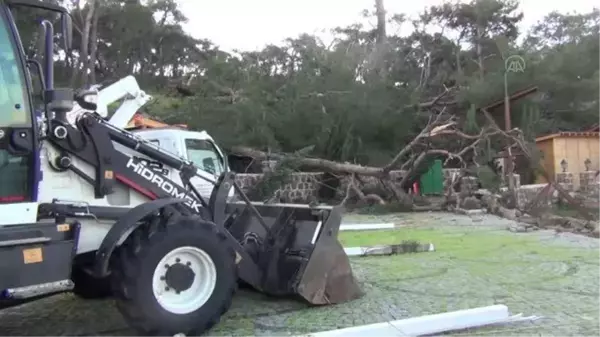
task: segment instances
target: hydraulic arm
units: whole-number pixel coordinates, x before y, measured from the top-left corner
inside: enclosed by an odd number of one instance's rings
[[[147,94],[142,90],[134,77],[130,75],[98,91],[96,96],[95,109],[83,106],[76,103],[74,108],[67,114],[69,122],[74,123],[78,115],[86,111],[90,112],[94,111],[105,119],[108,114],[108,106],[122,99],[121,104],[110,118],[109,123],[114,126],[121,128],[125,128],[140,108],[152,99],[152,96]],[[95,88],[91,88],[92,92],[98,90]]]

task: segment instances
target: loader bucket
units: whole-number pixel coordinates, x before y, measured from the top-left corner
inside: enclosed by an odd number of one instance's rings
[[[337,237],[341,222],[341,211],[340,207],[322,206],[313,207],[299,204],[269,204],[253,202],[250,205],[238,202],[230,206],[230,213],[235,209],[241,213],[227,229],[244,244],[244,248],[253,259],[261,273],[260,282],[252,284],[256,289],[267,294],[278,296],[289,295],[297,295],[312,304],[319,305],[342,303],[361,297],[363,293],[354,277],[349,260]],[[246,240],[250,233],[253,240]],[[242,272],[240,276],[244,281],[244,276]]]
[[[341,212],[339,208],[334,208],[329,212],[329,216],[324,224],[320,234],[315,243],[312,253],[304,270],[297,289],[298,294],[312,304],[332,304],[346,302],[360,297],[364,294],[358,285],[351,268],[349,260],[342,246],[337,239],[338,232],[341,224]]]

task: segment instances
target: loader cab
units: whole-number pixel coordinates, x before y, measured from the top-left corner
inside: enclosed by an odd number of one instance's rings
[[[218,146],[212,137],[206,131],[191,131],[170,127],[165,128],[157,128],[133,130],[131,132],[143,139],[153,143],[163,149],[187,160],[191,161],[199,168],[198,174],[212,181],[216,181],[222,173],[230,171],[226,158],[222,150]],[[210,198],[214,185],[198,177],[192,177],[191,182],[204,198]],[[170,174],[172,179],[176,179],[172,172]],[[229,196],[233,196],[233,188]]]
[[[4,5],[0,3],[0,203],[11,203],[32,201],[35,197],[35,186],[34,143],[36,145],[34,120],[31,107],[30,87],[25,70],[25,62],[21,43],[9,9]]]
[[[34,113],[32,100],[33,94],[28,65],[33,65],[37,72],[43,75],[44,81],[40,81],[42,89],[48,93],[47,107],[52,106],[58,96],[73,94],[69,88],[56,91],[53,85],[54,39],[54,26],[49,20],[41,20],[38,33],[41,50],[36,51],[42,62],[26,59],[23,46],[11,10],[17,7],[35,8],[59,14],[61,23],[61,40],[64,50],[70,50],[72,41],[72,23],[70,15],[64,7],[42,1],[30,0],[0,0],[0,204],[12,204],[36,201],[39,182],[42,178],[39,169],[39,146],[37,117]],[[60,112],[53,108],[52,112]]]

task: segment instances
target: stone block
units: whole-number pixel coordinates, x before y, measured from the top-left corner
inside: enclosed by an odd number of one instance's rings
[[[533,184],[529,185],[524,185],[520,186],[517,190],[517,202],[519,207],[523,207],[533,201],[537,197],[538,193],[544,189],[547,184]],[[553,189],[544,199],[539,200],[538,207],[545,207],[550,206],[558,201],[558,192]]]
[[[573,184],[573,173],[569,172],[562,172],[556,174],[555,181],[560,184]]]
[[[594,190],[595,186],[599,185],[598,184],[597,179],[597,172],[595,171],[585,171],[580,173],[579,174],[580,190],[584,193]]]

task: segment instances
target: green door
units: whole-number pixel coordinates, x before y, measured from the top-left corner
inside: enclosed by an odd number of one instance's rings
[[[423,195],[439,195],[443,194],[443,182],[442,161],[436,158],[433,162],[428,171],[423,174],[420,178],[420,193]]]

